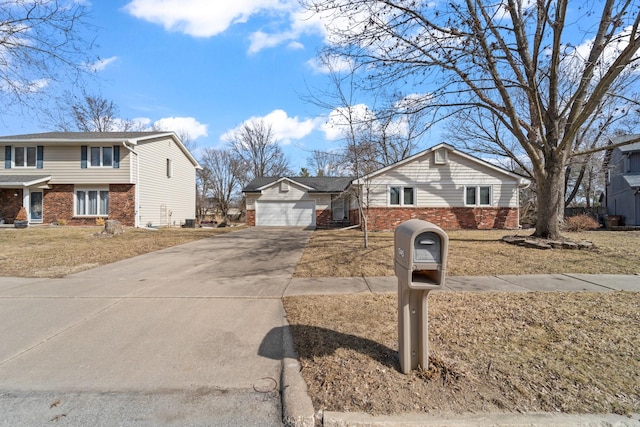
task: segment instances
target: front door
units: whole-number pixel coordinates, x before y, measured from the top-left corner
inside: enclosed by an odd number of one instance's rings
[[[336,198],[332,200],[332,219],[335,221],[343,221],[348,219],[348,201],[343,198]]]
[[[30,222],[42,222],[43,218],[43,192],[30,192]]]

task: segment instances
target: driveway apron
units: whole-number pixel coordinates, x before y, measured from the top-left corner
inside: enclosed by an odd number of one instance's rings
[[[0,425],[42,425],[52,422],[64,425],[281,425],[281,413],[279,391],[282,351],[282,336],[274,336],[270,331],[283,325],[284,313],[281,300],[311,232],[299,229],[249,228],[140,256],[59,279],[0,281]]]

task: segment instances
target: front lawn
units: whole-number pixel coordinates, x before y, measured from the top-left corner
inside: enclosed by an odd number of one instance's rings
[[[640,231],[595,231],[576,233],[564,233],[564,236],[575,241],[591,241],[596,246],[596,250],[547,250],[531,249],[506,244],[501,240],[504,235],[529,235],[532,231],[484,230],[458,230],[447,232],[449,239],[449,253],[447,274],[451,276],[467,276],[513,274],[558,274],[562,273],[609,274],[640,274]],[[356,277],[393,276],[393,232],[373,232],[369,234],[369,249],[363,249],[363,232],[350,230],[344,231],[327,230],[314,232],[295,273],[295,277]]]
[[[0,228],[0,276],[9,277],[59,277],[150,252],[235,230],[236,228],[163,228],[155,230],[139,228],[125,228],[125,233],[113,236],[101,234],[103,227],[75,227],[31,226],[26,229]]]

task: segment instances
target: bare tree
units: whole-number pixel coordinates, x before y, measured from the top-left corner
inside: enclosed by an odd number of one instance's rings
[[[202,188],[201,192],[203,200],[210,198],[214,207],[220,212],[224,220],[226,220],[232,201],[241,190],[238,178],[239,159],[229,150],[220,150],[212,148],[206,148],[203,152],[200,162],[203,169],[201,173]]]
[[[286,157],[277,142],[271,126],[259,118],[243,123],[228,139],[230,149],[238,160],[237,177],[243,187],[256,177],[273,177],[287,175],[291,173]]]
[[[350,68],[341,72],[334,67],[331,54],[320,56],[324,66],[329,71],[330,91],[316,91],[305,99],[317,106],[331,111],[325,126],[334,130],[339,136],[343,144],[340,153],[315,153],[311,161],[320,165],[319,161],[331,161],[338,174],[353,176],[360,184],[350,191],[357,204],[361,226],[364,232],[364,246],[368,248],[368,220],[370,184],[366,175],[380,168],[397,162],[411,156],[416,148],[419,139],[429,126],[423,122],[424,114],[420,111],[406,114],[406,102],[402,99],[396,100],[392,97],[380,96],[384,100],[382,108],[370,108],[356,101],[359,91],[356,82],[356,69]]]
[[[484,117],[491,117],[514,140],[525,155],[537,185],[538,214],[535,236],[557,238],[564,208],[565,168],[569,159],[593,150],[575,150],[575,138],[595,112],[604,98],[624,95],[610,92],[622,78],[633,84],[637,78],[638,52],[640,42],[638,5],[632,0],[608,0],[601,2],[572,3],[570,11],[568,0],[557,0],[488,2],[483,0],[466,0],[433,5],[428,1],[380,0],[306,0],[306,6],[328,20],[332,53],[347,56],[365,73],[364,79],[376,87],[393,86],[399,83],[411,89],[430,88],[425,95],[431,105],[444,108],[445,115],[460,109],[481,110]],[[576,31],[569,31],[569,25],[573,25]],[[578,32],[581,39],[573,39]]]
[[[114,102],[99,95],[92,95],[84,92],[79,96],[67,92],[55,101],[55,106],[51,109],[43,108],[43,122],[56,129],[65,132],[79,131],[84,132],[112,132],[141,131],[145,130],[144,125],[133,120],[119,118],[119,107]]]
[[[93,40],[85,38],[83,29],[88,27],[88,13],[83,2],[58,0],[1,0],[0,5],[0,90],[3,106],[7,107],[16,104],[25,106],[50,88],[54,82],[73,82],[78,80],[80,76],[91,71],[88,65],[95,61],[88,56],[93,46]]]
[[[307,164],[310,169],[310,173],[316,176],[321,176],[336,177],[348,175],[343,166],[344,162],[344,157],[342,153],[338,152],[329,152],[314,150],[311,156],[307,160]]]
[[[155,123],[152,127],[152,130],[155,131],[162,132],[160,131],[174,132],[186,148],[190,151],[194,151],[197,146],[195,139],[192,134],[189,130],[185,128],[171,129],[162,127],[159,123]]]

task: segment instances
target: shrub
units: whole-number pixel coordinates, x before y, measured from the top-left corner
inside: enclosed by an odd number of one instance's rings
[[[67,224],[67,220],[65,219],[58,219],[57,222],[58,225],[61,226],[65,226]]]
[[[600,225],[596,219],[589,215],[581,215],[569,217],[565,219],[565,223],[567,231],[583,231],[599,229]]]
[[[25,221],[27,220],[27,216],[26,209],[23,207],[21,207],[18,213],[15,218],[16,221]]]

